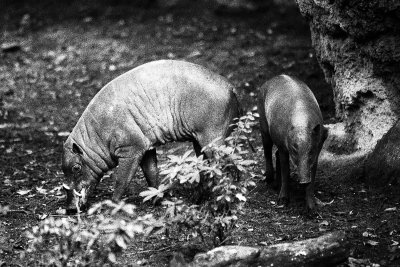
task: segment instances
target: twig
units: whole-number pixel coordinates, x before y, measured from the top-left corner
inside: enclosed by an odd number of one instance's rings
[[[250,138],[246,138],[247,141],[249,146],[251,149],[254,154],[256,151],[254,147],[249,139]]]
[[[250,190],[249,191],[249,195],[251,193],[258,188],[257,184],[255,187]]]
[[[80,215],[76,214],[73,214],[69,215],[65,214],[50,214],[47,216],[54,217],[77,217]]]
[[[166,250],[170,248],[172,248],[172,244],[171,246],[164,247],[160,249],[152,250],[146,250],[135,252],[138,254],[152,252],[158,252]]]
[[[20,213],[29,214],[29,212],[25,210],[7,210],[7,213]]]
[[[23,140],[20,138],[16,138],[8,140],[1,139],[3,140],[0,140],[0,143],[13,143],[20,142]]]
[[[219,245],[221,246],[225,244],[228,240],[232,238],[232,237],[229,236],[225,238]]]

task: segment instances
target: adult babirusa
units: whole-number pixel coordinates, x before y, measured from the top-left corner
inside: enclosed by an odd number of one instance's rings
[[[157,170],[156,146],[174,141],[192,141],[196,155],[201,155],[201,149],[215,139],[220,138],[217,144],[222,142],[230,133],[233,119],[239,116],[239,105],[232,85],[223,77],[199,65],[183,61],[161,60],[144,64],[125,73],[113,80],[101,89],[91,101],[83,113],[64,144],[62,168],[68,181],[65,186],[67,193],[67,211],[72,212],[79,208],[85,207],[88,198],[103,175],[110,169],[114,169],[115,187],[112,200],[119,201],[131,182],[140,165],[149,186],[156,187],[159,182]]]
[[[274,144],[278,149],[276,153],[276,178],[280,183],[280,190],[278,202],[286,205],[288,201],[288,181],[290,173],[290,160],[297,168],[297,172],[300,184],[304,184],[306,193],[306,204],[309,210],[313,210],[316,204],[314,193],[314,184],[318,161],[318,157],[328,133],[327,129],[323,125],[323,119],[319,106],[315,97],[306,84],[296,78],[285,75],[281,75],[273,78],[261,86],[259,97],[259,105],[261,134],[266,164],[265,174],[268,182],[273,182],[274,178],[274,174],[272,158],[272,148]]]

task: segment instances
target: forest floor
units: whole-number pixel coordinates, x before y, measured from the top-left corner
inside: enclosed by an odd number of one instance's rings
[[[246,111],[256,106],[257,88],[270,77],[282,73],[294,75],[305,81],[315,93],[327,124],[335,123],[332,91],[325,81],[311,45],[309,27],[294,5],[273,6],[261,12],[242,14],[219,14],[201,3],[180,5],[173,7],[135,6],[126,1],[49,1],[6,1],[0,10],[0,121],[0,206],[9,206],[11,211],[0,217],[0,266],[26,265],[19,255],[27,248],[26,231],[46,217],[55,215],[65,199],[58,189],[62,183],[61,160],[62,144],[92,97],[109,81],[126,71],[143,63],[158,59],[181,59],[203,65],[228,78],[237,88],[239,99]],[[344,230],[351,246],[349,266],[400,266],[400,200],[399,187],[391,186],[377,190],[369,190],[362,181],[362,155],[333,153],[325,148],[321,155],[316,184],[316,195],[320,199],[331,204],[319,209],[317,216],[310,218],[303,213],[304,202],[294,184],[291,202],[287,208],[276,205],[277,193],[260,180],[251,192],[244,214],[240,217],[231,243],[246,245],[265,245],[316,237],[330,231]],[[154,266],[166,266],[173,252],[181,249],[189,242],[184,238],[169,239],[159,235],[133,243],[119,259],[122,265],[132,263]],[[141,212],[151,212],[158,207],[143,203],[138,193],[147,187],[141,173],[132,186],[127,201],[136,205]],[[258,160],[258,172],[262,172],[264,162],[259,132],[256,128],[253,134],[256,139],[254,158]],[[91,202],[109,198],[112,191],[112,181],[105,181],[97,191]],[[178,151],[173,145],[159,149],[161,163],[167,154],[182,152],[188,145]]]

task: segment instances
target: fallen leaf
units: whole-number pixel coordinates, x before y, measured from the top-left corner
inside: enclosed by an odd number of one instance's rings
[[[328,226],[329,224],[329,222],[325,220],[323,221],[318,225],[323,226]]]
[[[17,194],[21,195],[25,195],[29,193],[31,190],[19,190],[18,189]]]
[[[47,218],[49,216],[46,214],[40,214],[42,215],[38,215],[39,220],[43,220]]]
[[[384,211],[386,212],[395,211],[398,209],[395,207],[391,207],[393,208],[386,208]]]
[[[368,244],[372,246],[375,246],[379,244],[379,242],[371,240],[368,240],[367,243]]]
[[[187,54],[187,58],[191,58],[196,57],[202,55],[202,54],[199,50],[195,50],[192,52],[188,55]]]
[[[62,55],[57,56],[54,61],[54,64],[57,65],[61,64],[67,57],[68,56],[64,54],[60,54]]]
[[[329,205],[330,205],[335,201],[333,200],[329,201],[331,202],[324,202],[315,197],[316,202],[317,206],[323,207]]]
[[[37,189],[38,193],[43,194],[47,194],[47,190],[41,187],[36,187],[36,191]]]

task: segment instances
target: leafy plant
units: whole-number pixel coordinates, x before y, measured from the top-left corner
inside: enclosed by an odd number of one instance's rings
[[[104,201],[96,204],[88,211],[88,215],[83,220],[80,216],[59,218],[49,217],[33,228],[28,234],[30,245],[25,257],[29,259],[30,264],[48,266],[71,266],[114,265],[117,260],[117,255],[127,248],[128,243],[138,235],[146,235],[156,232],[164,231],[168,234],[176,229],[180,232],[185,230],[195,237],[200,236],[204,243],[208,244],[207,240],[211,236],[214,246],[225,243],[247,198],[248,188],[255,185],[253,179],[257,176],[252,170],[255,161],[244,158],[249,152],[246,145],[250,142],[247,136],[250,132],[255,120],[255,114],[248,113],[235,123],[236,127],[231,136],[225,139],[225,145],[217,146],[213,143],[204,148],[203,152],[213,157],[207,158],[194,156],[191,150],[180,156],[168,156],[169,160],[161,166],[161,175],[165,176],[159,188],[151,188],[141,193],[145,201],[151,200],[156,201],[161,199],[165,210],[164,214],[156,220],[151,213],[140,217],[136,214],[134,205],[109,201]],[[193,197],[194,192],[200,192],[202,202],[198,204],[198,197]]]
[[[214,246],[220,245],[226,242],[227,238],[231,232],[247,198],[248,188],[255,185],[254,180],[256,176],[251,167],[257,162],[245,158],[250,152],[247,146],[250,142],[248,135],[252,130],[257,115],[250,112],[235,122],[235,128],[231,136],[225,139],[225,144],[218,146],[213,142],[202,150],[205,154],[213,156],[206,159],[202,156],[196,157],[191,150],[180,156],[168,155],[168,162],[160,166],[161,170],[160,174],[165,176],[159,188],[150,188],[139,195],[144,196],[144,201],[162,199],[161,204],[166,207],[165,212],[161,220],[164,224],[164,229],[168,232],[176,227],[178,231],[188,230],[192,236],[199,236],[207,244],[206,236],[211,236]],[[198,203],[199,198],[202,202]]]
[[[116,256],[124,250],[129,242],[135,235],[148,233],[157,225],[156,220],[150,215],[146,215],[142,217],[137,216],[135,210],[135,206],[124,202],[114,203],[111,201],[106,201],[95,204],[88,212],[89,218],[84,221],[79,218],[67,217],[59,218],[49,217],[33,228],[28,234],[30,241],[28,253],[25,257],[35,255],[34,259],[29,262],[43,266],[93,266],[109,264],[110,265],[116,263]]]

